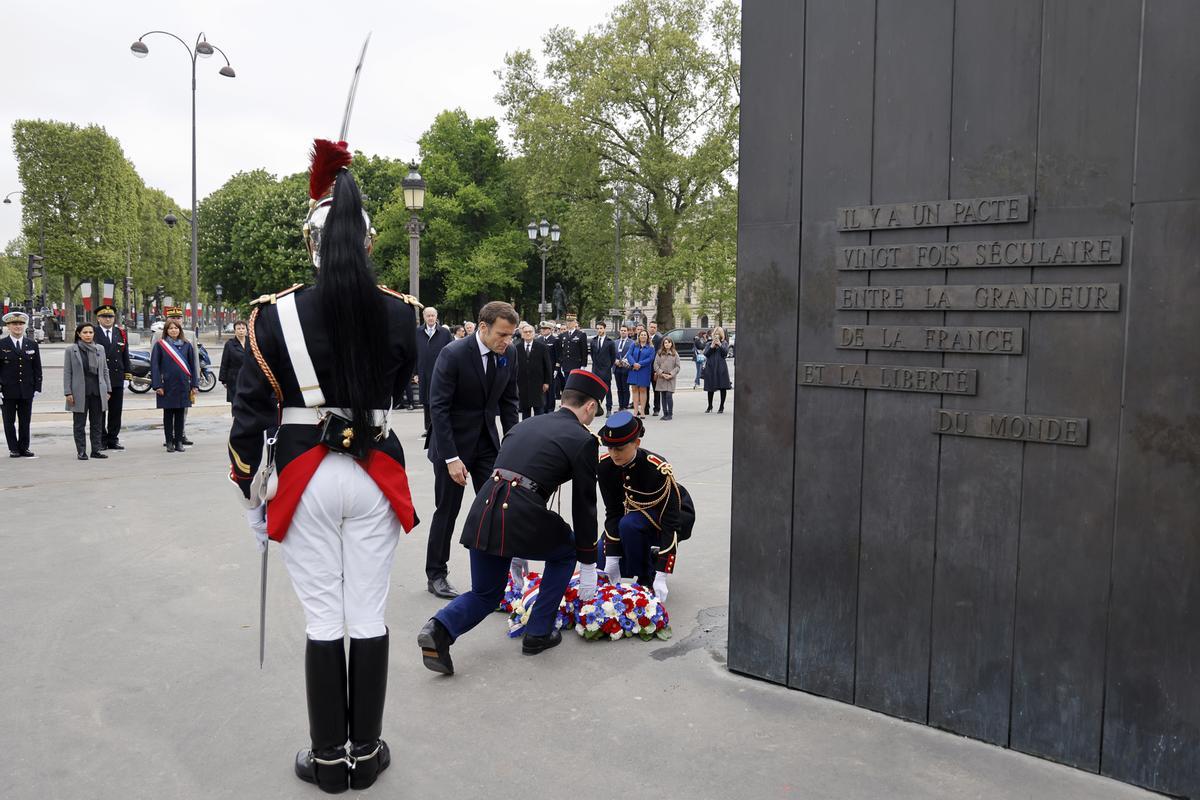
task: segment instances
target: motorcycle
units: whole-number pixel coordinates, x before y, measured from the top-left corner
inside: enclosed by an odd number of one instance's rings
[[[130,350],[131,373],[132,377],[129,382],[130,391],[140,394],[150,391],[151,386],[150,350]],[[217,381],[215,374],[211,371],[211,360],[206,347],[202,343],[198,345],[201,368],[198,383],[200,392],[208,392],[215,388]]]

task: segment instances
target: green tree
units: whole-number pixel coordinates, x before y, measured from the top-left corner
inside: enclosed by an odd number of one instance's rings
[[[533,178],[527,182],[534,207],[557,200],[569,205],[604,202],[618,186],[627,235],[649,242],[654,256],[643,268],[657,288],[658,320],[666,328],[674,325],[673,299],[677,283],[686,277],[675,254],[695,207],[728,189],[736,162],[740,20],[733,0],[627,0],[598,28],[580,37],[566,28],[554,28],[544,39],[545,70],[541,70],[528,50],[506,55],[499,98]]]
[[[471,315],[485,302],[496,298],[521,301],[533,257],[524,230],[526,211],[494,119],[471,119],[462,109],[441,112],[420,139],[421,173],[427,184],[425,208],[421,215],[426,227],[421,239],[421,294],[426,302],[441,303],[447,319],[456,313]],[[393,192],[392,202],[380,213],[376,259],[391,284],[407,287],[408,261],[408,212],[398,191]]]
[[[307,174],[301,173],[279,180],[262,169],[237,174],[200,203],[199,254],[201,266],[201,286],[212,297],[217,283],[223,285],[225,305],[246,308],[251,300],[262,294],[275,292],[298,282],[312,282],[312,267],[303,241],[302,226],[307,209]]]
[[[79,127],[73,124],[48,121],[19,120],[13,124],[14,151],[23,188],[23,233],[27,241],[37,241],[42,225],[45,230],[45,265],[51,281],[61,281],[63,300],[70,309],[80,279],[89,278],[97,285],[102,277],[115,278],[124,274],[127,248],[138,243],[137,197],[141,182],[131,164],[126,160],[118,142],[98,126]],[[68,313],[68,332],[73,328],[75,315]]]

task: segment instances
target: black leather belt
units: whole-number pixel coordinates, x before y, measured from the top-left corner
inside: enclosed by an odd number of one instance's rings
[[[532,491],[548,501],[552,493],[541,486],[532,480],[520,474],[505,469],[495,468],[493,476],[494,482],[505,481],[514,486],[518,486]]]

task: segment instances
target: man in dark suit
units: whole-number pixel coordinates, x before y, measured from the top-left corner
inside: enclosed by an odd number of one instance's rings
[[[556,388],[555,384],[558,367],[558,358],[557,337],[554,333],[554,325],[550,322],[544,321],[540,323],[541,334],[540,339],[546,347],[551,363],[550,385],[545,394],[543,413],[550,413],[554,411],[555,406]]]
[[[629,368],[628,353],[634,342],[629,336],[628,326],[620,325],[620,338],[613,343],[616,353],[616,359],[614,363],[614,376],[617,388],[619,410],[627,410],[630,406],[630,395],[628,383]]]
[[[612,412],[612,392],[611,387],[613,367],[617,357],[614,341],[606,335],[606,323],[600,320],[597,324],[597,336],[590,341],[590,351],[592,366],[592,372],[605,382],[608,387],[608,391],[605,399],[606,405],[606,416],[610,416]]]
[[[116,317],[115,307],[110,304],[103,304],[96,310],[96,317],[99,324],[94,337],[94,343],[104,348],[111,389],[104,418],[102,443],[105,450],[121,450],[126,449],[118,442],[121,426],[125,381],[131,374],[130,356],[125,332],[115,325]]]
[[[4,315],[3,320],[7,328],[7,335],[0,338],[0,394],[3,398],[3,423],[10,457],[36,457],[30,449],[30,427],[33,399],[42,390],[42,369],[39,347],[33,338],[25,335],[28,317],[24,312],[15,311]]]
[[[648,336],[656,354],[659,352],[662,340],[665,336],[658,332],[658,325],[656,321],[650,320],[647,327]],[[661,409],[660,398],[655,388],[655,382],[651,380],[650,388],[652,396],[652,415],[658,415]]]
[[[429,386],[431,426],[428,455],[434,469],[436,509],[430,526],[426,565],[429,592],[449,599],[459,594],[447,581],[451,538],[469,476],[476,492],[490,475],[502,438],[495,425],[498,417],[504,434],[519,422],[519,403],[517,381],[517,353],[512,341],[520,318],[510,304],[492,300],[481,309],[476,333],[445,345],[435,364]]]
[[[449,331],[438,322],[438,313],[436,308],[429,306],[422,311],[423,324],[417,333],[417,369],[419,398],[424,410],[425,434],[427,441],[431,427],[429,393],[429,385],[436,360],[442,349],[454,339]]]
[[[553,367],[547,347],[534,336],[534,329],[528,322],[521,323],[520,330],[522,341],[517,344],[518,382],[518,393],[522,419],[545,413],[545,398],[553,378]]]

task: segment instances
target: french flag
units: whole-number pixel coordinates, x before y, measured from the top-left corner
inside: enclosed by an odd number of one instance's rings
[[[5,296],[3,300],[3,313],[6,314],[8,313],[10,306],[10,297]]]
[[[92,294],[92,285],[90,280],[86,280],[81,283],[80,289],[82,296],[82,301],[85,311],[91,313],[93,301]]]
[[[103,297],[102,302],[105,304],[113,304],[115,285],[114,280],[106,279],[103,282]]]

